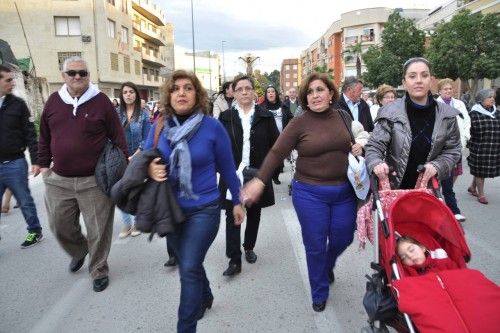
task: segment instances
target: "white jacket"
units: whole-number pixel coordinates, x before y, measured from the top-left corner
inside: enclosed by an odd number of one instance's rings
[[[463,150],[466,146],[466,145],[470,138],[470,134],[471,120],[466,107],[464,103],[460,100],[453,98],[452,99],[450,106],[458,110],[463,117],[463,119],[460,115],[456,117],[460,133],[461,144]],[[443,99],[439,96],[436,100],[439,102],[444,103]]]

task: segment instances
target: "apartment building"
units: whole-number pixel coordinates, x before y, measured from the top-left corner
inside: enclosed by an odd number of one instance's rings
[[[293,87],[298,88],[301,81],[301,77],[300,60],[296,58],[291,59],[285,59],[282,61],[280,75],[280,85],[282,93],[286,95],[288,90]]]
[[[222,86],[221,65],[221,60],[219,54],[209,51],[197,51],[194,58],[196,67],[195,73],[198,78],[209,95],[209,97],[218,92]],[[193,72],[193,53],[180,49],[176,49],[175,56],[175,70],[181,69]]]
[[[32,71],[38,76],[46,78],[50,92],[56,91],[62,86],[63,82],[60,72],[65,59],[75,55],[83,57],[88,63],[91,81],[98,86],[101,91],[111,97],[119,97],[119,86],[126,81],[132,81],[140,87],[141,97],[147,100],[159,98],[158,88],[165,79],[160,75],[168,73],[168,69],[173,69],[173,37],[172,26],[166,23],[163,12],[150,0],[28,0],[19,1],[5,0],[0,2],[0,29],[3,39],[8,42],[17,58],[31,58]]]
[[[381,35],[384,25],[387,21],[389,16],[394,10],[393,8],[378,7],[376,8],[368,8],[351,11],[341,14],[340,19],[332,23],[325,33],[308,48],[301,53],[302,75],[304,76],[310,73],[317,67],[325,67],[331,70],[334,78],[335,84],[339,86],[345,76],[356,76],[356,54],[352,54],[349,58],[349,50],[354,51],[354,47],[360,45],[362,53],[372,45],[376,45],[381,43]],[[403,17],[418,19],[422,18],[429,11],[426,9],[397,9]],[[362,63],[361,73],[366,70],[364,64]]]

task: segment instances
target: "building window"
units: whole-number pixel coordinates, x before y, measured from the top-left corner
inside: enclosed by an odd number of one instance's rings
[[[54,17],[55,31],[56,36],[77,36],[81,35],[80,21],[80,17]]]
[[[108,3],[114,6],[115,6],[115,0],[107,0]]]
[[[298,68],[299,67],[295,64],[294,66],[293,64],[293,70],[297,70]]]
[[[154,79],[157,83],[159,80],[159,71],[157,70],[155,70],[154,75]]]
[[[124,56],[124,72],[126,73],[130,73],[130,57],[128,56]]]
[[[121,42],[127,44],[128,44],[128,28],[122,26],[121,33]]]
[[[290,78],[290,74],[286,73],[288,74],[285,74],[285,78],[288,79]]]
[[[287,81],[285,85],[286,87],[290,87],[290,82]]]
[[[59,70],[62,71],[64,61],[69,58],[74,56],[78,56],[81,57],[82,53],[80,52],[58,52],[58,58]]]
[[[363,29],[363,33],[361,37],[361,41],[363,42],[374,41],[375,39],[374,30],[373,28],[369,28],[367,29]]]
[[[285,65],[285,70],[290,70],[290,65]]]
[[[298,77],[297,73],[294,73],[293,76],[293,78],[298,78]]]
[[[115,71],[118,71],[118,54],[116,53],[110,53],[111,69]]]
[[[128,14],[128,1],[126,0],[121,0],[121,9],[123,13]]]
[[[143,75],[146,75],[146,79],[149,81],[150,80],[150,76],[148,68],[144,67],[143,68]]]
[[[140,61],[136,60],[135,61],[135,75],[140,75]]]
[[[358,36],[349,36],[351,37],[346,37],[345,40],[345,44],[348,45],[352,45],[358,43]]]
[[[107,24],[108,36],[112,38],[115,38],[115,22],[112,20],[108,19]]]

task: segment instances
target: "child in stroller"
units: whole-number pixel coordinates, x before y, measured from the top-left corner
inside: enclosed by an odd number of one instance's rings
[[[455,262],[449,258],[445,250],[441,248],[439,248],[432,250],[427,249],[424,245],[411,236],[407,235],[397,238],[396,245],[396,251],[406,273],[410,276],[422,275],[432,271],[439,271],[449,269],[455,269],[459,268]]]

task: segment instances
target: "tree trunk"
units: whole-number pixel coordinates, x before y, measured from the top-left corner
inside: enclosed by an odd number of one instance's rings
[[[471,106],[476,103],[476,95],[478,91],[479,78],[475,78],[471,80],[472,82],[471,86],[470,84],[471,90],[470,88],[471,100]]]
[[[360,79],[361,77],[361,60],[359,54],[356,59],[356,67],[357,75],[357,79]]]

